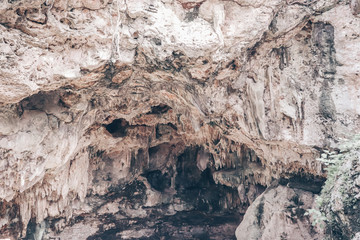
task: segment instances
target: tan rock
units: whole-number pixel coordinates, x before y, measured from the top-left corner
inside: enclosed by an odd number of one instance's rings
[[[98,10],[98,9],[106,7],[107,3],[108,5],[108,0],[81,0],[82,3],[84,7],[92,10]]]
[[[127,69],[129,70],[125,70],[118,73],[112,78],[112,82],[120,84],[121,83],[125,80],[129,79],[132,75],[133,74],[133,70],[131,69]]]
[[[314,200],[315,196],[312,193],[303,191],[298,189],[292,189],[282,186],[277,186],[279,187],[269,189],[259,196],[255,201],[248,209],[243,220],[236,231],[236,235],[237,239],[280,239],[284,238],[289,239],[323,239],[323,234],[317,228],[318,232],[311,229],[311,221],[308,216],[304,215],[306,211],[314,206]]]
[[[291,213],[284,211],[296,191],[282,186],[270,189],[259,198],[255,198],[276,179],[301,173],[316,177],[325,177],[324,167],[316,160],[323,150],[336,148],[338,140],[360,131],[359,77],[360,63],[358,1],[324,1],[236,0],[232,1],[206,0],[187,1],[153,0],[139,1],[61,0],[57,1],[4,1],[0,7],[0,231],[19,239],[25,237],[27,225],[34,234],[46,233],[48,238],[58,235],[65,239],[97,237],[107,230],[115,232],[113,238],[135,234],[149,237],[153,235],[154,221],[137,225],[135,218],[146,219],[150,216],[173,215],[178,212],[205,209],[237,214],[239,209],[244,210],[252,203],[237,233],[263,239],[283,237],[313,239],[306,218],[296,219],[300,225],[294,225]],[[218,232],[233,232],[240,219],[235,215],[236,222],[224,223],[222,230],[213,227],[208,236],[198,227],[183,226],[175,231],[172,225],[165,228],[175,232],[180,239],[215,236],[222,239]],[[178,181],[184,159],[193,160],[187,181]],[[180,194],[186,182],[195,183],[193,188],[199,190],[195,199]],[[262,198],[267,199],[261,224],[253,225]],[[302,192],[299,196],[307,208],[311,206],[314,195]],[[224,199],[217,199],[207,189],[215,189]],[[130,229],[118,228],[121,221]],[[100,217],[95,216],[94,208],[100,211]],[[61,232],[51,232],[50,225]]]

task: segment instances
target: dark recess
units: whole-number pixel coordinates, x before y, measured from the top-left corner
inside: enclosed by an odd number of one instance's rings
[[[176,167],[177,173],[175,180],[175,189],[177,190],[178,196],[186,202],[194,206],[194,209],[205,213],[222,212],[226,212],[232,209],[237,209],[240,205],[240,200],[236,189],[216,184],[213,179],[211,169],[208,168],[203,171],[201,171],[197,168],[196,163],[197,156],[200,149],[199,147],[185,149],[184,153],[179,156]]]
[[[322,177],[315,176],[309,175],[294,175],[289,178],[282,178],[279,180],[279,184],[287,186],[291,188],[295,188],[311,192],[317,194],[319,194],[326,179]]]
[[[129,127],[129,123],[124,119],[120,118],[121,119],[116,119],[111,123],[107,125],[104,125],[106,129],[112,136],[117,138],[118,137],[125,137],[127,132],[127,128]]]
[[[151,186],[153,188],[158,191],[163,192],[163,191],[171,186],[171,176],[169,176],[169,174],[165,172],[164,174],[159,170],[154,170],[156,171],[151,171],[147,173],[144,174]]]
[[[162,114],[167,112],[172,108],[167,105],[163,104],[158,104],[160,105],[154,106],[151,107],[151,111],[146,114]]]

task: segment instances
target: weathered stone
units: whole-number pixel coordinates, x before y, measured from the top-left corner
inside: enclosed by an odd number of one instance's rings
[[[322,164],[315,159],[325,150],[337,147],[338,140],[360,131],[359,77],[360,63],[358,1],[236,0],[229,1],[211,0],[151,0],[141,1],[101,0],[17,1],[11,0],[0,3],[0,236],[15,238],[106,239],[128,238],[203,239],[232,239],[242,214],[249,208],[237,234],[239,238],[283,238],[294,239],[302,235],[305,239],[314,239],[322,234],[319,229],[312,229],[302,216],[303,209],[311,207],[310,203],[321,185],[317,180],[326,177]],[[306,204],[283,211],[294,195]],[[283,185],[261,194],[276,179]],[[309,176],[305,182],[293,176]],[[341,201],[337,201],[336,209],[342,209]],[[295,228],[295,220],[299,222],[301,230]],[[264,219],[270,222],[267,228]]]
[[[360,1],[358,0],[351,0],[351,3],[350,4],[352,12],[354,15],[358,15],[360,12]]]
[[[256,199],[254,203],[248,208],[243,220],[236,231],[236,235],[237,239],[319,239],[323,239],[323,235],[316,232],[314,228],[311,225],[311,221],[308,216],[305,215],[306,211],[314,206],[314,196],[312,193],[280,186],[274,188],[268,189]]]

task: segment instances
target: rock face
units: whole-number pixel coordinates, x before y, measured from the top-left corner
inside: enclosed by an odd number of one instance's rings
[[[303,211],[313,206],[313,199],[319,192],[326,176],[323,166],[316,159],[324,150],[336,148],[339,139],[348,137],[360,130],[359,49],[359,1],[308,1],[188,0],[83,0],[79,1],[65,0],[1,0],[0,12],[0,237],[24,239],[235,239],[235,228],[241,223],[236,232],[237,239],[266,239],[270,238],[295,239],[300,235],[310,239],[321,238],[322,231],[311,227]],[[264,224],[276,221],[283,225],[278,229],[271,229]],[[242,216],[251,203],[242,223]],[[274,188],[274,181],[281,184]]]
[[[262,194],[255,201],[248,209],[241,224],[236,231],[236,235],[238,239],[311,239],[324,239],[324,237],[318,229],[314,228],[311,224],[311,220],[308,216],[304,215],[307,209],[314,207],[314,194],[310,192],[301,190],[302,189],[290,188],[280,185],[276,187],[270,187]]]

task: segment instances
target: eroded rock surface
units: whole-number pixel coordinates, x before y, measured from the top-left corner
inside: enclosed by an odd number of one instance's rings
[[[282,210],[286,205],[280,205],[278,210],[270,209],[280,198],[290,202],[290,195],[298,196],[305,205],[300,209],[311,208],[314,195],[318,193],[326,175],[322,165],[316,159],[324,149],[334,149],[339,139],[347,137],[360,130],[359,84],[360,64],[358,1],[298,1],[294,0],[248,1],[127,0],[91,1],[50,0],[12,1],[2,0],[0,11],[0,237],[33,239],[234,239],[235,231],[249,205],[259,206],[259,195],[276,180],[290,188],[279,187],[261,195],[269,199],[267,214]],[[297,220],[307,237],[316,239],[320,232],[311,232],[308,223],[303,223],[302,210]],[[259,236],[281,237],[282,232],[267,232],[260,227]],[[291,240],[289,231],[297,228],[286,221],[284,231]],[[271,194],[279,190],[279,199]]]
[[[324,239],[324,235],[322,234],[320,229],[316,229],[316,227],[312,226],[312,220],[305,214],[307,209],[315,207],[314,197],[316,196],[313,193],[296,188],[291,188],[279,185],[281,186],[268,188],[264,193],[260,195],[252,205],[248,209],[243,220],[235,232],[238,239],[295,239]]]

